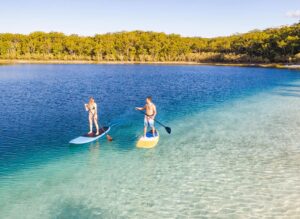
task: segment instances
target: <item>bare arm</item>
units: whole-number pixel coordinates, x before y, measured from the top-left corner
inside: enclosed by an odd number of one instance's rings
[[[95,105],[95,113],[97,116],[98,108],[96,102]]]
[[[155,105],[153,103],[153,120],[155,118],[157,114],[157,110]]]
[[[88,104],[84,104],[86,112],[87,111],[89,111],[88,106]]]
[[[145,106],[143,107],[138,107],[134,108],[137,110],[141,110],[139,111],[145,110],[146,107]]]

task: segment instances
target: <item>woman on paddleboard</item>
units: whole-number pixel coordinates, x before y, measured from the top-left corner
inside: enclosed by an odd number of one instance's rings
[[[90,130],[88,134],[92,134],[93,132],[93,122],[94,122],[96,129],[96,134],[94,135],[99,135],[99,128],[98,124],[97,105],[93,97],[90,97],[89,102],[88,104],[85,104],[85,108],[89,113],[89,126]]]
[[[136,110],[146,110],[145,116],[144,119],[144,137],[146,137],[147,129],[149,125],[152,129],[153,136],[155,136],[155,133],[154,120],[157,113],[155,104],[152,102],[152,98],[153,97],[149,96],[146,99],[146,103],[144,107],[136,107]]]

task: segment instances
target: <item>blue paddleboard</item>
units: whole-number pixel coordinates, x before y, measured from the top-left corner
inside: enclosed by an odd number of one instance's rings
[[[69,143],[72,144],[82,144],[89,143],[98,139],[102,137],[107,134],[110,130],[110,127],[104,127],[99,129],[99,135],[95,135],[96,132],[94,132],[90,134],[85,134],[70,141]]]

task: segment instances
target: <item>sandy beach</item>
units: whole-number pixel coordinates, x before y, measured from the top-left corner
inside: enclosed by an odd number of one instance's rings
[[[100,61],[78,60],[32,60],[14,59],[10,60],[4,59],[0,59],[0,65],[3,64],[97,64],[120,65],[134,65],[138,64],[161,65],[192,65],[215,66],[227,66],[248,67],[252,67],[275,68],[296,69],[300,69],[300,65],[298,64],[292,64],[274,63],[270,64],[252,63],[212,63],[188,62],[178,61],[170,62],[172,61],[160,62],[140,62],[132,61],[134,62],[128,61]]]

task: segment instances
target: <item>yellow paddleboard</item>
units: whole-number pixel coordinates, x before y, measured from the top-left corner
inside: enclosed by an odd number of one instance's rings
[[[153,135],[152,130],[148,132],[147,133],[145,138],[144,136],[139,139],[136,145],[139,148],[152,148],[156,146],[159,140],[159,134],[157,130],[154,136]]]

